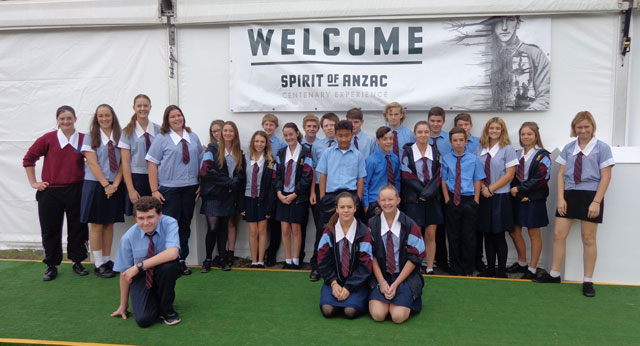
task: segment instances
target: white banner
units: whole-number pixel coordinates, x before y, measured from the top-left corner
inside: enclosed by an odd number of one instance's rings
[[[397,101],[409,109],[427,109],[436,105],[453,110],[545,110],[549,108],[550,82],[550,19],[531,17],[491,17],[487,18],[393,22],[334,22],[240,25],[230,27],[230,104],[233,112],[245,112],[335,110],[360,107],[364,110],[381,110],[388,102]]]

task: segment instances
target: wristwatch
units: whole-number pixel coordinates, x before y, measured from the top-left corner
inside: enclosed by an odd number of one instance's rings
[[[144,270],[143,265],[143,261],[138,261],[136,264],[137,269],[138,267],[139,272],[145,271]]]

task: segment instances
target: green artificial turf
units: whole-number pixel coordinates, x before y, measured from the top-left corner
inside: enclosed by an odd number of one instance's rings
[[[423,298],[423,311],[400,326],[388,321],[376,324],[368,315],[351,321],[343,318],[324,319],[317,306],[322,282],[310,283],[307,272],[284,272],[237,270],[226,272],[215,270],[207,274],[196,272],[177,281],[175,307],[182,317],[182,324],[169,326],[158,323],[147,329],[139,329],[132,318],[126,320],[108,317],[118,306],[118,279],[102,279],[95,276],[79,277],[72,273],[70,264],[61,265],[57,279],[46,283],[40,279],[45,267],[41,263],[0,261],[0,305],[4,314],[0,329],[0,338],[13,338],[146,345],[392,345],[623,345],[640,344],[640,287],[608,286],[596,285],[597,298],[582,297],[580,284],[537,284],[525,282],[434,277],[427,277]]]

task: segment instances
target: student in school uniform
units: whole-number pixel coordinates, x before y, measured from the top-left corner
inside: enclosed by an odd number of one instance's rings
[[[369,310],[373,319],[379,322],[384,321],[387,315],[391,315],[392,320],[396,323],[404,323],[409,317],[411,312],[420,312],[422,308],[422,296],[424,280],[421,274],[421,264],[426,255],[424,243],[419,226],[410,218],[399,210],[400,198],[394,185],[386,185],[380,190],[379,201],[382,211],[379,215],[368,220],[374,244],[373,274],[369,280],[371,289],[369,295]]]
[[[125,215],[131,216],[133,212],[132,204],[142,196],[151,196],[151,190],[149,185],[148,172],[148,165],[145,159],[146,154],[155,138],[160,134],[160,127],[159,125],[149,121],[149,113],[152,108],[150,98],[146,95],[140,94],[135,97],[133,106],[134,114],[131,118],[130,122],[122,129],[122,136],[117,145],[120,149],[122,165],[123,178],[129,195],[125,197]]]
[[[550,153],[543,148],[538,125],[534,122],[524,122],[520,128],[519,133],[520,145],[524,148],[516,152],[519,162],[514,180],[512,180],[510,192],[513,198],[514,231],[510,233],[518,254],[518,261],[508,268],[507,272],[514,273],[518,272],[523,273],[522,279],[532,279],[536,277],[538,261],[542,250],[542,240],[539,228],[548,226],[548,219],[546,205],[546,200],[549,193],[548,181],[550,177],[551,164]],[[527,266],[527,256],[526,245],[522,235],[522,227],[527,227],[531,243],[531,263]]]
[[[23,159],[23,165],[29,182],[32,188],[37,189],[36,198],[38,206],[38,212],[45,258],[42,261],[48,266],[42,279],[48,281],[55,279],[58,273],[57,268],[62,259],[62,233],[63,221],[66,213],[67,231],[67,254],[69,259],[73,261],[73,270],[77,275],[84,276],[88,274],[81,262],[87,258],[85,243],[88,235],[87,225],[80,222],[80,206],[83,180],[84,176],[84,159],[80,150],[85,136],[75,129],[76,116],[75,111],[72,107],[64,105],[57,109],[56,114],[57,130],[49,132],[38,138],[28,150]],[[36,180],[35,165],[37,160],[44,156],[41,181]]]
[[[84,137],[82,151],[86,158],[85,175],[82,191],[80,222],[89,223],[89,242],[95,265],[94,273],[103,278],[111,278],[115,276],[110,254],[113,240],[113,223],[118,222],[124,222],[124,188],[121,184],[122,180],[122,169],[120,163],[120,149],[116,147],[121,135],[121,129],[116,115],[112,107],[102,103],[97,108],[92,119],[89,134]]]
[[[183,275],[190,275],[191,271],[186,265],[186,259],[189,253],[188,241],[191,233],[190,226],[197,196],[199,192],[198,177],[200,162],[203,152],[203,148],[198,136],[187,127],[184,115],[180,108],[175,105],[170,105],[165,109],[159,137],[158,135],[153,142],[145,158],[148,162],[149,182],[153,196],[163,202],[163,213],[177,220],[179,226],[180,248],[180,268]]]
[[[269,243],[267,253],[266,266],[274,266],[276,263],[276,258],[281,242],[281,223],[274,218],[270,218],[268,221]],[[279,125],[279,121],[276,115],[269,113],[263,116],[261,124],[264,131],[268,135],[272,152],[277,153],[283,148],[288,145],[276,135]]]
[[[252,136],[249,147],[249,153],[245,154],[244,159],[245,166],[243,170],[246,175],[244,194],[239,200],[239,209],[248,225],[249,231],[249,240],[252,262],[250,268],[265,268],[264,262],[267,240],[267,220],[275,214],[275,195],[276,165],[274,156],[271,151],[268,136],[264,131],[256,131]]]
[[[336,211],[329,220],[321,238],[318,249],[318,270],[325,283],[322,286],[319,306],[322,313],[327,318],[335,316],[339,311],[343,311],[347,318],[352,319],[365,312],[367,308],[368,292],[368,280],[372,272],[373,246],[371,233],[365,224],[359,221],[355,216],[358,203],[356,197],[351,193],[345,191],[336,196]]]
[[[405,144],[415,142],[415,138],[414,138],[411,130],[402,125],[406,117],[404,108],[398,102],[393,102],[386,105],[384,111],[384,116],[388,126],[392,129],[393,143],[392,151],[398,158],[402,158],[402,149]]]
[[[566,145],[556,160],[560,165],[560,169],[558,173],[558,206],[556,212],[552,266],[551,271],[535,279],[534,282],[551,283],[559,283],[566,249],[566,239],[576,218],[581,220],[581,227],[584,257],[584,275],[582,291],[586,297],[595,297],[595,289],[593,285],[593,276],[597,254],[596,235],[598,224],[603,222],[604,196],[611,179],[611,171],[615,163],[610,146],[595,138],[596,124],[593,115],[587,111],[582,111],[577,113],[571,124],[571,136],[578,138]]]
[[[437,225],[444,223],[444,219],[441,202],[440,154],[429,145],[430,133],[430,127],[428,121],[418,121],[414,127],[414,135],[416,142],[405,145],[401,166],[402,174],[402,187],[401,194],[407,216],[414,220],[424,235],[427,260],[425,274],[430,275],[435,274],[433,269],[436,250],[436,233]]]
[[[375,151],[376,143],[375,139],[371,136],[363,132],[361,128],[364,123],[364,119],[363,114],[360,108],[353,108],[348,110],[346,114],[346,119],[352,123],[353,127],[353,134],[352,145],[354,145],[356,149],[360,151],[364,158],[366,159]]]
[[[394,185],[399,191],[401,178],[400,173],[400,159],[392,153],[393,143],[393,134],[391,128],[384,126],[377,129],[376,136],[377,148],[372,155],[365,159],[365,165],[367,174],[364,180],[364,186],[362,202],[367,220],[377,215],[376,210],[379,206],[378,201],[379,192],[382,187],[389,184]]]
[[[325,151],[322,156],[316,170],[320,175],[320,186],[319,190],[322,207],[322,214],[321,218],[322,224],[326,224],[335,211],[335,198],[340,192],[347,191],[353,194],[357,198],[358,206],[362,199],[364,188],[364,179],[367,175],[365,163],[361,153],[351,146],[352,135],[352,126],[349,121],[343,120],[336,125],[336,138],[338,145]]]
[[[285,263],[282,269],[299,269],[300,264],[299,257],[301,246],[301,231],[302,223],[306,218],[304,214],[308,213],[309,201],[309,193],[313,174],[312,169],[312,159],[309,147],[301,144],[302,137],[295,123],[284,124],[283,131],[283,136],[288,146],[279,151],[276,158],[277,170],[277,177],[275,188],[277,196],[276,219],[281,222],[282,237],[285,255]]]
[[[487,260],[487,269],[477,276],[507,278],[506,271],[506,264],[508,249],[505,237],[505,233],[513,232],[513,218],[510,191],[510,184],[514,177],[518,161],[515,150],[511,145],[506,125],[500,117],[493,117],[487,122],[482,133],[481,144],[476,153],[484,167],[486,177],[482,182],[481,195],[478,216],[477,228],[478,232],[483,233]],[[498,261],[496,271],[496,256]]]
[[[217,120],[213,120],[210,125],[209,128],[209,143],[212,143],[217,142],[221,139],[222,129],[224,125],[224,121],[219,119]]]
[[[471,132],[473,125],[471,115],[468,113],[459,113],[454,119],[454,127],[459,127],[464,129],[467,133],[468,139],[466,147],[466,151],[473,153],[475,153],[477,149],[480,145],[480,138],[472,135]]]
[[[340,121],[338,117],[335,113],[330,112],[324,114],[320,120],[320,125],[326,138],[316,140],[312,148],[312,158],[314,167],[312,183],[310,193],[310,203],[312,207],[313,216],[316,229],[313,254],[310,260],[311,272],[309,278],[313,282],[320,280],[320,276],[317,270],[317,252],[318,244],[324,228],[324,224],[322,221],[322,204],[319,199],[320,195],[319,189],[320,175],[317,171],[317,167],[322,154],[327,150],[337,145],[335,134],[335,125]]]
[[[466,132],[460,128],[453,128],[449,134],[450,143],[453,149],[449,154],[441,156],[441,169],[442,187],[446,208],[447,238],[449,242],[450,265],[451,275],[473,276],[474,266],[475,237],[476,233],[475,226],[478,213],[481,185],[481,181],[486,177],[481,161],[472,153],[466,152]]]
[[[202,202],[200,212],[206,216],[208,228],[205,238],[206,254],[200,272],[205,273],[209,272],[212,262],[212,254],[217,242],[219,255],[223,271],[230,271],[233,259],[233,252],[225,249],[227,242],[229,218],[238,213],[240,200],[244,194],[245,188],[245,175],[244,168],[246,164],[241,148],[238,130],[236,124],[230,120],[223,125],[221,139],[216,143],[210,143],[203,157],[199,172]]]
[[[312,151],[313,145],[317,138],[317,133],[320,127],[318,117],[313,114],[309,113],[303,119],[303,124],[302,128],[304,132],[304,135],[300,144],[308,146],[309,150]],[[308,223],[309,215],[313,213],[313,206],[309,203],[309,209],[311,209],[311,212],[307,211],[304,215],[305,217],[302,222],[301,233],[301,242],[300,263],[303,263],[306,256],[305,250],[307,227]]]

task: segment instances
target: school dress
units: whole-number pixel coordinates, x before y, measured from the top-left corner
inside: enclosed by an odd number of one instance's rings
[[[245,212],[244,218],[246,222],[257,222],[266,220],[266,216],[272,216],[275,209],[275,194],[274,183],[276,179],[276,166],[275,162],[270,162],[266,160],[263,153],[257,161],[251,159],[249,154],[245,154],[244,160],[245,164],[244,171],[246,175],[246,183],[243,197],[239,199],[239,208],[240,212]]]
[[[597,223],[602,223],[604,207],[604,198],[600,204],[600,214],[595,218],[588,218],[588,208],[595,196],[601,179],[601,169],[616,165],[609,145],[593,137],[583,150],[579,148],[578,139],[566,145],[556,160],[557,163],[566,166],[563,177],[565,185],[564,197],[567,204],[567,211],[565,215],[560,216],[556,210],[556,217],[561,217],[572,219],[577,219]]]
[[[118,222],[124,222],[124,201],[125,193],[124,184],[120,184],[116,192],[108,199],[106,195],[103,187],[94,175],[89,167],[88,163],[85,163],[85,173],[82,194],[80,221],[84,223],[105,224],[110,224]],[[100,128],[100,135],[101,137],[100,146],[94,149],[91,146],[91,135],[87,134],[84,138],[82,149],[83,152],[94,152],[97,157],[97,161],[102,173],[109,183],[113,182],[116,176],[121,162],[120,149],[116,147],[117,144],[113,137],[113,132],[109,138]]]
[[[380,291],[375,275],[371,275],[369,281],[370,289],[369,300],[376,300],[395,305],[409,308],[416,313],[422,310],[422,295],[424,284],[424,279],[420,272],[422,262],[426,255],[424,241],[418,226],[413,220],[401,211],[397,210],[395,218],[390,229],[383,213],[371,219],[369,225],[371,230],[374,246],[374,255],[382,272],[386,282],[390,285],[397,279],[408,260],[415,264],[415,268],[407,278],[397,287],[395,297],[388,301]],[[391,256],[386,252],[393,247],[393,264],[391,264]],[[389,244],[390,236],[393,244]]]
[[[313,162],[310,148],[306,145],[298,144],[292,154],[288,146],[280,150],[276,157],[277,173],[277,178],[275,184],[275,190],[281,192],[285,196],[295,192],[297,196],[295,200],[290,204],[284,204],[277,198],[276,216],[276,220],[292,223],[301,224],[306,218],[306,214],[308,213],[310,188],[313,176]]]
[[[225,158],[221,167],[219,163],[219,148],[218,143],[210,143],[202,159],[200,168],[201,192],[202,201],[200,213],[209,216],[228,216],[235,215],[238,210],[238,204],[244,194],[245,178],[244,168],[246,164],[243,153],[241,157],[242,162],[236,163],[232,155],[225,150]],[[240,164],[240,169],[236,170],[237,164]]]
[[[368,281],[372,272],[373,244],[371,234],[366,225],[355,219],[345,236],[338,220],[335,231],[325,228],[318,247],[318,272],[325,282],[322,286],[319,306],[326,305],[345,308],[346,307],[353,308],[360,313],[368,311]],[[332,295],[331,283],[335,280],[351,293],[345,301],[339,301]],[[342,265],[348,261],[348,265]]]
[[[410,143],[404,146],[404,152],[401,164],[401,191],[400,195],[404,205],[406,215],[415,221],[418,226],[423,227],[436,224],[444,224],[444,218],[441,199],[440,153],[435,151],[429,144],[423,157],[416,143]]]
[[[179,228],[180,248],[180,259],[185,260],[189,253],[188,241],[190,236],[191,230],[190,226],[195,205],[196,192],[198,188],[198,181],[199,167],[203,152],[202,144],[196,134],[183,129],[182,137],[170,128],[168,133],[156,137],[144,158],[148,161],[158,165],[158,190],[165,199],[163,206],[163,214],[170,216],[177,220]]]
[[[148,173],[148,165],[145,157],[153,141],[160,133],[160,126],[149,121],[146,132],[136,120],[135,130],[129,135],[123,133],[118,144],[118,148],[123,149],[130,150],[130,163],[132,180],[133,186],[140,196],[152,196],[149,184]],[[125,194],[125,215],[129,216],[133,216],[133,205],[127,194]]]
[[[547,226],[549,224],[546,206],[546,200],[549,194],[548,182],[550,178],[551,164],[550,153],[546,150],[536,146],[525,154],[523,149],[517,151],[519,162],[514,179],[512,180],[511,187],[518,187],[518,194],[512,200],[514,224],[522,227],[533,228],[539,228]],[[524,197],[529,200],[523,201]]]
[[[23,167],[35,167],[36,162],[40,157],[44,157],[41,180],[50,184],[45,190],[36,192],[36,198],[44,252],[44,264],[56,266],[60,264],[63,256],[62,245],[62,230],[65,213],[67,225],[67,255],[74,262],[80,262],[87,258],[87,253],[85,244],[88,239],[88,231],[86,223],[80,223],[80,206],[83,180],[84,176],[84,157],[80,151],[85,135],[75,131],[68,140],[61,130],[46,133],[35,141],[28,150],[23,159]]]
[[[478,232],[490,233],[513,232],[513,218],[510,191],[510,183],[494,191],[492,197],[486,198],[481,195],[479,206],[477,228]],[[476,154],[480,160],[485,170],[486,178],[481,182],[487,187],[494,183],[506,174],[506,169],[518,165],[518,161],[515,150],[510,144],[501,148],[497,142],[492,148],[478,148]]]

